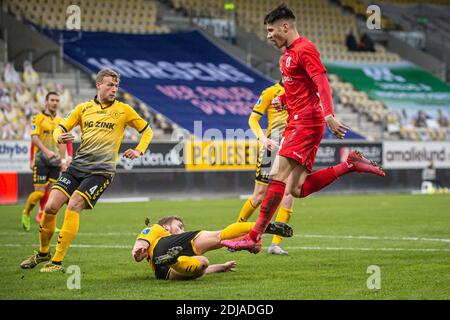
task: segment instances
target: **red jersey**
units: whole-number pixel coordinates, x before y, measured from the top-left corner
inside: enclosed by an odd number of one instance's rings
[[[283,82],[285,89],[285,96],[289,115],[288,124],[297,123],[308,125],[319,125],[324,123],[324,115],[318,94],[318,89],[312,78],[317,75],[327,71],[321,61],[319,53],[314,44],[305,37],[298,37],[289,47],[285,48],[282,59],[282,66]]]

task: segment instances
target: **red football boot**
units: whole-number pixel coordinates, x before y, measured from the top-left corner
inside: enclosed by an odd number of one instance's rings
[[[235,239],[227,240],[222,240],[221,243],[224,246],[234,251],[246,250],[252,253],[256,254],[260,252],[262,243],[261,244],[261,239],[257,242],[250,238],[248,234],[245,235]]]
[[[346,161],[348,165],[348,167],[352,169],[352,171],[355,171],[359,173],[371,173],[376,174],[383,177],[385,176],[385,173],[379,165],[375,162],[368,159],[364,157],[362,153],[358,151],[352,151],[348,156]]]

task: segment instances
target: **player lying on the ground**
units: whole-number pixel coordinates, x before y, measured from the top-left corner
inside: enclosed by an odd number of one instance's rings
[[[154,271],[157,279],[172,280],[188,280],[197,278],[207,273],[211,273],[233,271],[236,265],[235,261],[229,261],[225,263],[210,265],[208,259],[202,255],[209,251],[222,248],[221,241],[228,239],[234,239],[247,233],[253,227],[254,223],[247,222],[241,223],[234,223],[219,231],[184,231],[184,224],[181,218],[174,216],[161,218],[156,224],[149,226],[149,222],[146,218],[146,223],[147,227],[139,234],[132,250],[132,255],[137,262],[139,262],[146,258]],[[285,223],[279,222],[274,223],[270,223],[265,233],[276,234],[285,237],[290,237],[294,234],[291,227]],[[256,253],[260,251],[261,246],[252,248],[249,252]]]

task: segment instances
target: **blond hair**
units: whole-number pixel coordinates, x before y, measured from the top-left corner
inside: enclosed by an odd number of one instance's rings
[[[110,76],[111,77],[115,80],[119,82],[120,81],[120,77],[119,73],[113,70],[108,68],[104,68],[97,73],[96,78],[96,83],[101,83],[103,82],[103,78],[106,77]]]

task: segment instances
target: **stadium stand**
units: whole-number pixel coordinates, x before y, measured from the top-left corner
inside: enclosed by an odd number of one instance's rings
[[[54,75],[43,73],[39,73],[34,70],[30,63],[26,62],[24,68],[24,72],[18,72],[12,63],[7,63],[4,67],[1,64],[0,71],[2,77],[0,83],[0,136],[2,140],[30,140],[31,120],[33,116],[41,111],[45,102],[45,96],[50,91],[57,91],[60,95],[60,104],[59,115],[64,116],[78,103],[92,99],[95,94],[94,81],[89,79],[80,85],[86,90],[81,96],[75,92],[75,86],[73,76],[70,72],[66,73]],[[154,130],[156,140],[167,138],[172,132],[176,126],[172,124],[162,115],[154,112],[144,104],[139,102],[128,93],[121,91],[119,97],[123,101],[131,105],[148,121]],[[139,137],[134,129],[127,129],[125,135],[124,139],[131,141],[138,141]],[[80,137],[79,130],[75,128],[75,134],[77,139]],[[65,87],[64,83],[68,85],[69,89]]]
[[[103,1],[87,0],[81,0],[76,3],[83,12],[82,18],[83,30],[88,31],[102,31],[126,33],[166,33],[170,30],[167,27],[156,25],[157,9],[155,3],[151,1],[137,0],[122,1],[118,0],[108,1],[107,7]],[[29,21],[35,24],[52,29],[56,29],[60,30],[66,28],[66,11],[69,6],[73,4],[70,0],[57,1],[45,0],[25,0],[21,1],[7,0],[6,3],[7,7],[15,16]]]
[[[300,32],[317,44],[324,61],[335,61],[367,63],[393,63],[401,61],[400,55],[387,51],[381,44],[374,44],[374,52],[366,51],[349,51],[346,46],[345,39],[350,30],[357,30],[357,15],[365,15],[367,3],[358,0],[318,1],[311,0],[295,1],[285,1],[297,13]],[[414,118],[403,119],[398,111],[389,109],[383,102],[369,98],[366,92],[357,89],[334,74],[329,73],[330,84],[336,96],[336,112],[359,133],[374,139],[388,137],[392,139],[439,140],[447,139],[449,125],[434,119],[428,119],[427,128],[417,128]],[[82,9],[87,7],[91,10],[84,10],[83,23],[83,31],[101,31],[127,33],[167,33],[170,29],[158,23],[158,3],[154,1],[133,0],[125,2],[116,0],[110,0],[107,9],[97,1],[89,0],[82,0],[78,4]],[[50,4],[49,0],[23,1],[19,2],[6,0],[8,10],[17,17],[48,28],[57,29],[65,29],[66,8],[70,5],[70,1],[66,0]],[[257,35],[262,41],[266,41],[264,28],[260,28],[263,16],[280,2],[273,0],[268,1],[248,0],[235,0],[235,19],[239,26]],[[229,19],[231,13],[223,8],[226,1],[206,0],[168,0],[160,2],[168,3],[179,12],[190,17],[204,17]],[[160,114],[148,111],[144,104],[141,109],[146,111],[145,117],[153,121],[156,129],[156,136],[170,133],[176,126],[172,124]],[[383,27],[392,27],[393,23],[387,19],[383,19]],[[132,105],[136,105],[134,96],[126,95]],[[445,1],[434,0],[434,4],[449,4]],[[347,13],[343,8],[350,8],[356,15]],[[390,3],[405,3],[405,1],[386,1]],[[134,138],[133,133],[127,133],[126,137]],[[340,6],[334,5],[336,1]]]
[[[301,33],[313,41],[317,46],[321,53],[322,57],[326,60],[358,61],[377,62],[392,62],[399,61],[400,57],[394,53],[388,52],[383,46],[376,44],[375,46],[376,52],[349,52],[345,45],[345,38],[350,29],[356,28],[356,21],[353,15],[343,15],[340,8],[336,7],[325,1],[305,0],[307,1],[285,1],[297,14],[298,18],[298,27]],[[257,34],[261,40],[266,41],[266,34],[264,28],[261,28],[262,22],[264,15],[279,4],[279,1],[273,0],[268,1],[246,0],[235,0],[236,16],[236,22],[247,31]],[[176,9],[191,15],[221,18],[227,17],[227,13],[223,7],[224,1],[218,1],[210,0],[206,1],[198,0],[171,0],[172,5]]]

